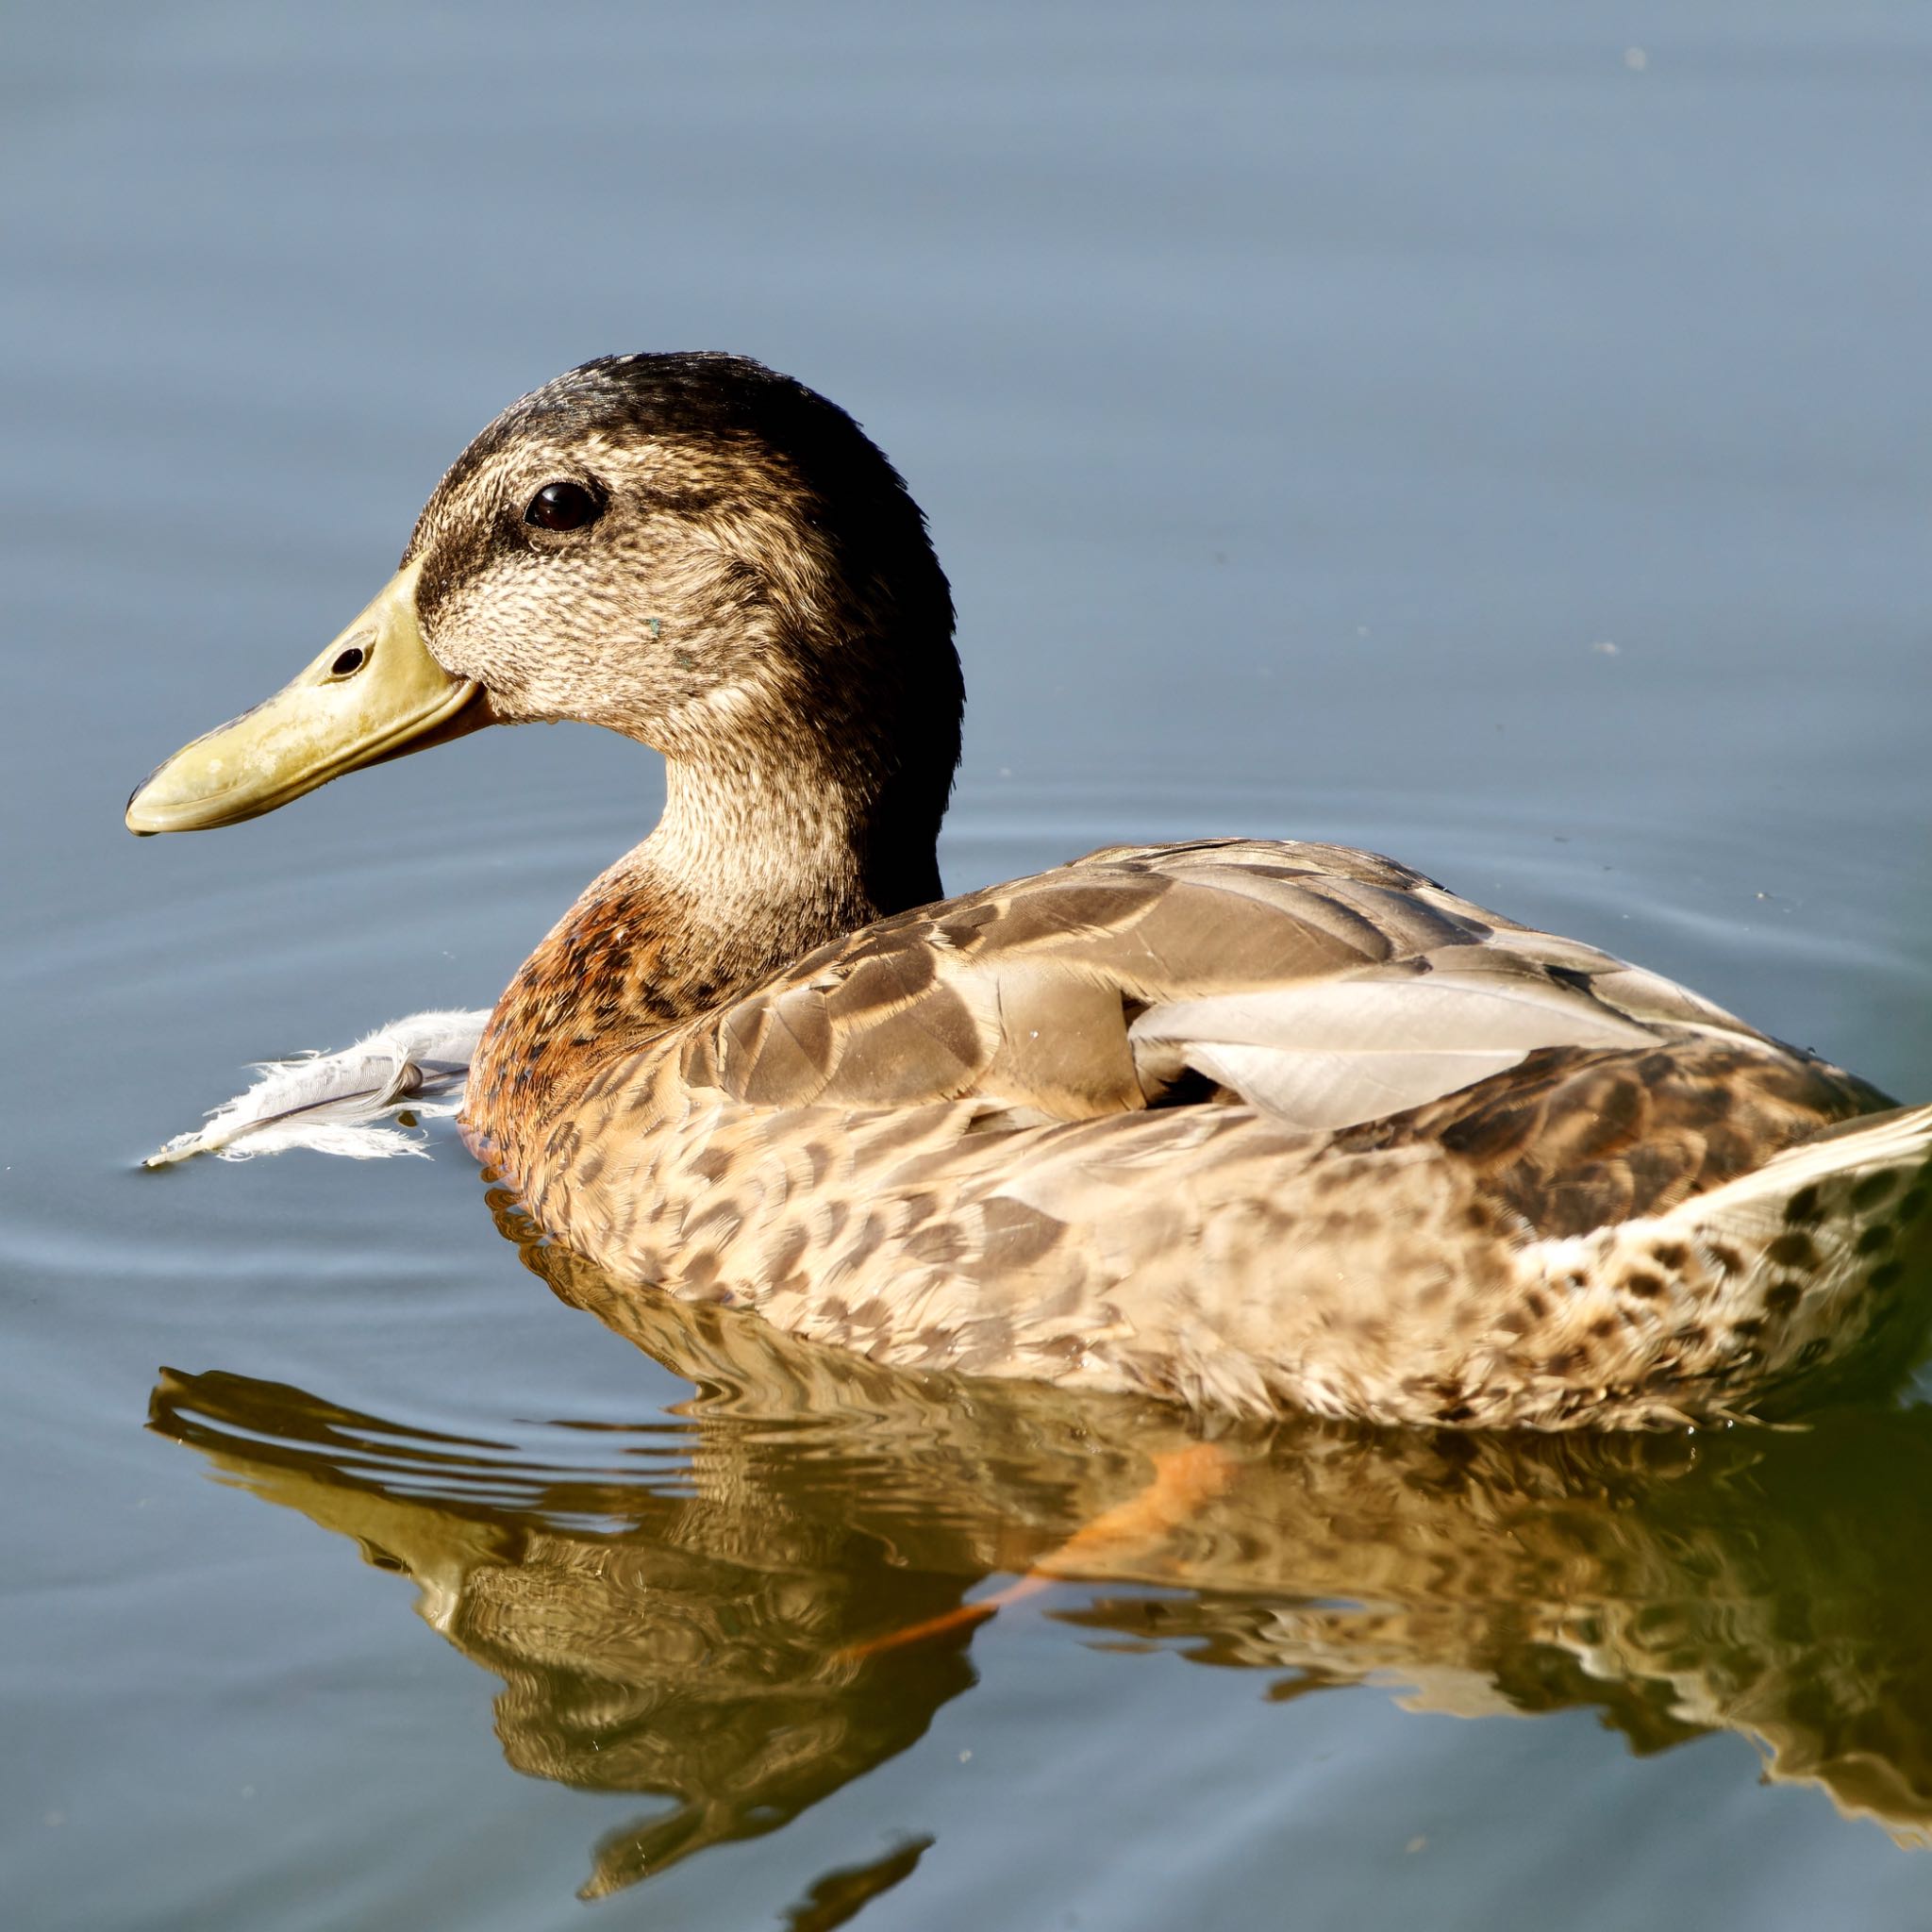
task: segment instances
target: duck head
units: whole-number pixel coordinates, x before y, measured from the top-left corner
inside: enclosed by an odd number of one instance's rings
[[[138,789],[126,808],[128,828],[142,834],[228,825],[274,809],[347,772],[498,723],[575,720],[604,725],[648,744],[713,791],[823,802],[858,840],[931,848],[958,759],[962,696],[948,587],[902,479],[849,416],[810,390],[747,358],[718,353],[603,358],[561,375],[506,409],[458,458],[424,508],[395,577],[340,636],[274,698],[180,750]]]

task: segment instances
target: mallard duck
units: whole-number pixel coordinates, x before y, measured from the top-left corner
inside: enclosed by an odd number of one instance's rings
[[[1905,1298],[1907,1231],[1926,1205],[1932,1108],[1895,1111],[1872,1086],[1607,953],[1499,918],[1391,859],[1324,844],[1236,839],[1108,848],[1036,876],[942,900],[934,845],[959,753],[962,687],[948,585],[901,477],[846,413],[797,382],[733,355],[666,353],[593,360],[514,403],[464,451],[428,500],[392,582],[288,688],[160,766],[127,806],[137,833],[220,826],[268,811],[347,771],[496,722],[588,720],[652,746],[667,759],[667,806],[653,834],[590,885],[497,1002],[469,1073],[463,1131],[547,1233],[633,1292],[724,1303],[891,1365],[1141,1391],[1211,1408],[1458,1425],[1674,1425],[1748,1415],[1801,1374],[1847,1357]]]

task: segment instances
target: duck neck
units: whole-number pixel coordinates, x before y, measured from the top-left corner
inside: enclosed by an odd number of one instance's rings
[[[667,760],[666,808],[653,834],[592,882],[524,965],[499,1002],[478,1052],[465,1116],[491,1158],[515,1173],[524,1165],[518,1155],[591,1072],[678,1023],[728,1004],[816,949],[877,918],[937,899],[941,891],[935,846],[953,761],[912,783],[872,758],[791,745],[783,758],[760,758],[740,742],[731,757]]]
[[[696,950],[728,964],[721,974],[726,992],[746,989],[813,949],[876,918],[936,899],[941,890],[936,856],[937,812],[916,817],[888,786],[856,781],[826,758],[790,758],[783,761],[667,762],[665,811],[653,833],[624,864],[680,909],[680,922]]]

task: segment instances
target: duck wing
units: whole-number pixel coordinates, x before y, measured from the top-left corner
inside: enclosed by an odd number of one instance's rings
[[[1374,856],[1315,843],[1228,841],[1106,849],[1066,867],[877,923],[811,956],[778,981],[692,1027],[682,1049],[685,1080],[756,1106],[904,1107],[973,1099],[1019,1124],[1089,1119],[1197,1099],[1245,1103],[1295,1128],[1332,1132],[1403,1112],[1505,1072],[1541,1048],[1640,1049],[1687,1029],[1760,1041],[1750,1027],[1682,989],[1598,950],[1501,920],[1412,871]]]

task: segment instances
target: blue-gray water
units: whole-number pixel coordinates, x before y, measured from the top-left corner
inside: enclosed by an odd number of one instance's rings
[[[8,1081],[0,1159],[0,1410],[8,1560],[0,1576],[0,1908],[32,1927],[754,1926],[916,1927],[1921,1925],[1932,1892],[1931,1761],[1932,1408],[1851,1416],[1802,1436],[1451,1456],[1285,1436],[1168,1540],[937,1644],[867,1655],[867,1634],[986,1594],[1140,1481],[1159,1419],[834,1387],[806,1405],[778,1372],[709,1402],[520,1266],[446,1136],[433,1164],[272,1160],[144,1175],[132,1160],[232,1090],[238,1066],[430,1005],[484,1003],[581,881],[647,827],[661,791],[651,758],[583,730],[498,732],[366,774],[233,832],[136,843],[120,805],[158,757],[280,684],[382,583],[443,463],[510,397],[593,353],[711,345],[756,353],[850,407],[907,474],[955,582],[971,696],[966,760],[942,860],[959,889],[1122,839],[1233,830],[1342,839],[1394,852],[1482,901],[1631,954],[1907,1097],[1932,1096],[1928,714],[1932,687],[1932,17],[1911,4],[1107,6],[263,6],[206,2],[11,10],[0,32],[0,662]]]

